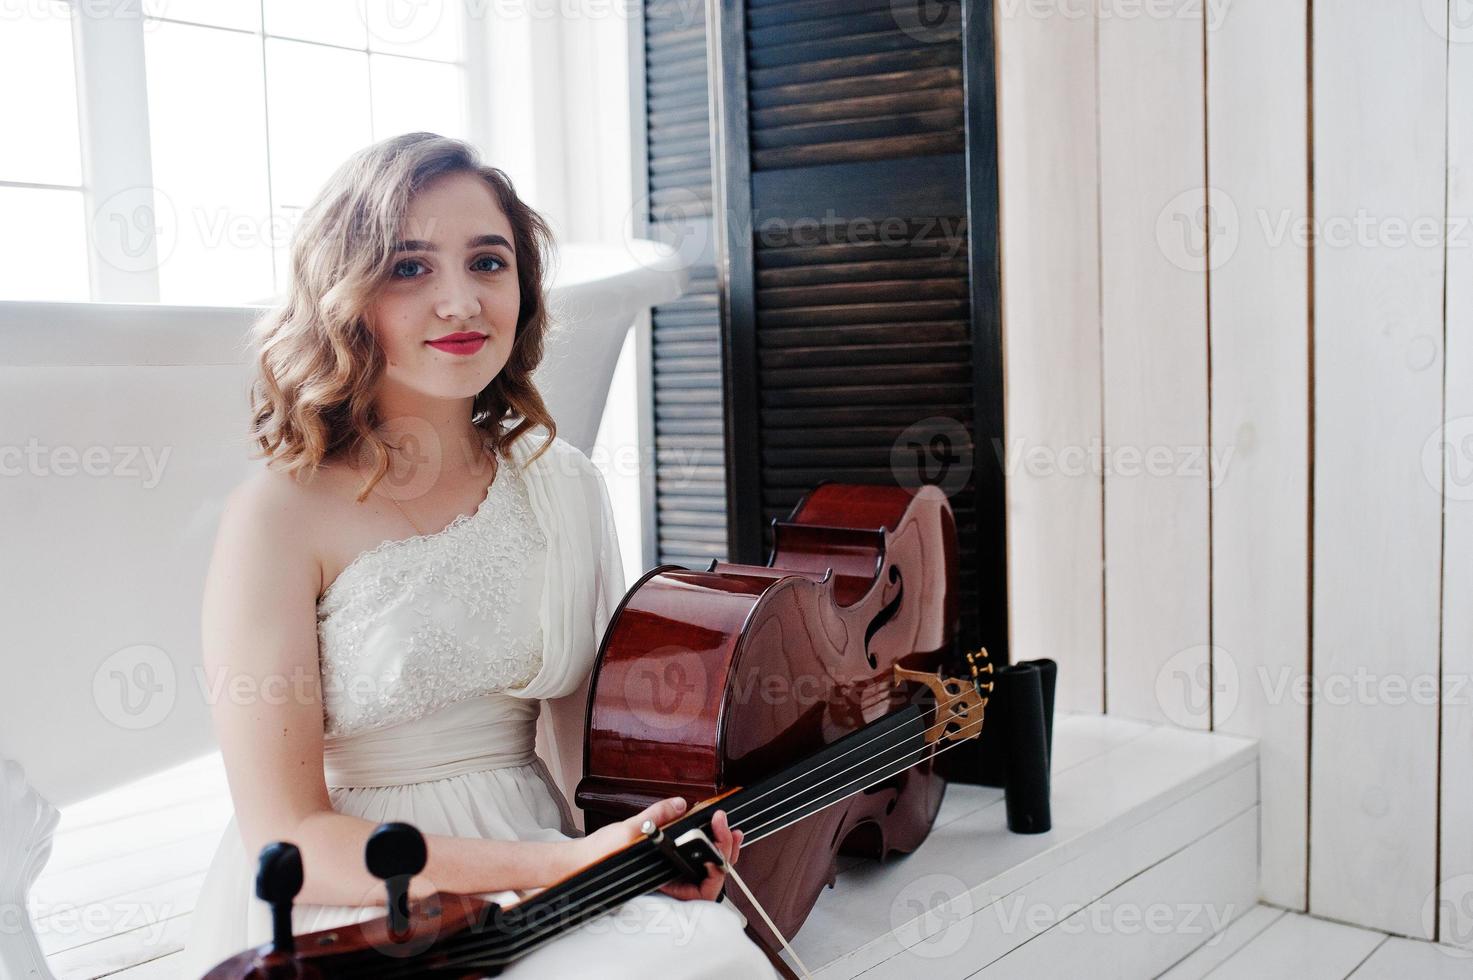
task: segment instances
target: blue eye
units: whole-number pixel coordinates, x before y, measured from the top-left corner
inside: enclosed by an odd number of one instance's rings
[[[418,278],[423,273],[409,272],[410,267],[418,267],[422,269],[424,265],[422,260],[415,258],[401,260],[395,264],[391,273],[392,277],[401,279]],[[492,272],[508,267],[508,263],[495,254],[488,254],[478,257],[473,263],[471,267],[477,271]],[[488,261],[496,264],[491,267],[485,267],[481,264]]]

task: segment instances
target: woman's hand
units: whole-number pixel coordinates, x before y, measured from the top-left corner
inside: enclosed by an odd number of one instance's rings
[[[698,884],[678,880],[661,887],[661,892],[681,900],[702,899],[715,902],[720,896],[726,879],[725,871],[708,862],[706,878]],[[726,812],[718,809],[712,816],[711,823],[714,843],[728,864],[734,864],[737,859],[743,835],[741,831],[732,831],[729,827]]]
[[[645,836],[640,829],[646,819],[662,826],[680,817],[686,810],[685,801],[677,796],[658,801],[634,816],[601,828],[575,842],[579,847],[581,866],[593,863]],[[681,900],[701,899],[714,901],[719,897],[725,882],[725,873],[708,861],[706,878],[698,884],[681,881],[672,882],[660,888],[661,892]],[[742,832],[730,830],[725,811],[717,810],[711,818],[713,841],[728,864],[735,864],[743,837]]]

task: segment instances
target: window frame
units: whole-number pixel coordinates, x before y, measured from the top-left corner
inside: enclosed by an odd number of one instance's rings
[[[152,207],[154,185],[145,52],[145,21],[177,22],[171,17],[151,18],[143,12],[141,0],[69,0],[77,81],[77,107],[90,303],[160,303],[160,281],[155,241],[147,242],[148,258],[125,269],[104,260],[95,230],[117,220],[129,221],[139,207]],[[449,63],[463,71],[463,108],[468,140],[493,159],[498,147],[521,142],[521,134],[500,128],[488,95],[497,85],[495,61],[489,58],[487,25],[478,24],[462,4],[445,5],[463,17],[464,44],[461,59]],[[255,34],[264,47],[266,37],[263,18],[262,30]],[[4,181],[5,186],[48,186]],[[302,41],[311,44],[342,49],[341,45]],[[498,48],[512,40],[502,37]]]

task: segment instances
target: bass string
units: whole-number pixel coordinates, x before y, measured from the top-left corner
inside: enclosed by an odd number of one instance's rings
[[[648,859],[638,858],[624,863],[623,870],[634,864],[646,865],[580,898],[589,914],[581,917],[576,914],[568,920],[554,922],[549,928],[531,929],[519,936],[468,937],[463,948],[457,950],[439,966],[472,966],[504,964],[522,956],[556,937],[583,918],[591,918],[608,911],[590,904],[605,896],[615,897],[610,907],[621,903],[632,889],[641,894],[672,879],[674,875],[658,851],[648,851]],[[909,761],[911,757],[931,752],[934,758],[966,742],[964,738],[938,748],[931,745],[909,752],[900,759],[882,763],[879,769],[837,787],[821,790],[820,799],[807,801],[749,831],[743,828],[745,836],[755,842],[868,787],[912,768],[917,762]],[[374,977],[395,977],[412,975],[416,968],[407,967],[381,973],[375,971]],[[580,887],[593,888],[621,869],[611,869]],[[973,728],[979,728],[984,722],[980,719],[961,726],[953,737]],[[961,698],[954,698],[937,706],[941,710]],[[890,734],[905,734],[906,739],[913,737],[902,730]],[[483,955],[494,951],[493,958],[488,959]],[[760,812],[770,812],[776,805]],[[843,754],[851,754],[856,748]]]
[[[642,889],[647,890],[649,883],[658,884],[671,879],[673,875],[666,866],[661,855],[645,842],[637,841],[630,848],[638,848],[645,845],[643,854],[634,854],[626,861],[617,863],[590,881],[580,883],[576,888],[563,896],[573,902],[581,901],[587,903],[616,891],[622,894],[627,890],[623,887],[640,880]],[[865,781],[870,776],[862,776],[837,788],[837,794],[827,801],[810,800],[793,807],[786,813],[772,819],[751,831],[744,831],[745,835],[756,840],[783,828],[765,831],[774,824],[786,820],[790,823],[807,815],[802,813],[805,808],[813,807],[813,813],[860,790],[850,790],[849,788]],[[527,937],[535,941],[540,937],[535,930],[520,937],[503,935],[482,937],[468,937],[457,945],[464,945],[459,951],[460,955],[472,954],[477,956],[497,945],[511,942],[511,959],[524,953],[512,951],[525,944]],[[874,781],[881,781],[912,767],[915,763],[907,761],[911,756],[931,751],[934,746],[929,745],[902,756],[897,768],[888,773],[882,772]],[[862,744],[841,754],[840,759],[881,738],[899,735],[901,741],[914,737],[901,728],[872,737]],[[628,870],[632,865],[646,865],[603,887],[596,887],[610,877]],[[825,793],[834,794],[835,789],[825,789],[821,782],[805,791],[818,790],[821,798]],[[943,710],[961,698],[957,697],[937,704],[937,710]],[[553,930],[545,931],[550,936],[562,932],[566,926],[559,922]],[[391,967],[388,973],[375,972],[375,976],[390,976],[403,975]],[[960,734],[968,728],[982,725],[980,720],[961,727],[956,734]],[[957,742],[934,751],[935,756],[948,750],[961,742]],[[836,760],[830,760],[823,765],[817,766],[811,771],[818,771]],[[893,761],[882,764],[881,769],[897,764]],[[776,791],[779,787],[762,794],[764,798]],[[769,807],[757,814],[769,812],[775,807]],[[856,767],[852,765],[841,772],[846,772]],[[882,751],[887,751],[896,746],[888,746]],[[592,889],[591,894],[578,894]],[[449,962],[461,963],[460,958]],[[602,910],[594,909],[594,913],[599,914]],[[816,802],[820,802],[816,808],[812,806]]]
[[[881,769],[899,762],[903,763],[899,769],[880,777],[880,781],[889,776],[913,767],[924,760],[907,761],[917,756],[923,756],[929,752],[936,756],[964,743],[967,739],[957,739],[957,741],[937,749],[933,744],[929,743],[918,749],[913,749],[896,760],[891,760],[880,764]],[[773,818],[749,830],[743,826],[744,840],[750,837],[754,842],[776,831],[767,831],[766,828],[784,820],[790,820],[794,813],[812,805],[814,801],[809,801],[792,808],[790,812]],[[863,790],[845,791],[851,787],[870,778],[868,774],[862,776],[843,785],[837,789],[842,795],[823,802],[811,812],[816,812],[846,796]],[[889,751],[888,747],[880,752],[873,753],[870,759],[863,759],[834,774],[834,778],[880,756],[885,751]],[[956,732],[951,734],[952,739],[971,728],[979,728],[983,723],[983,718],[959,726]],[[770,812],[782,805],[782,801],[743,818],[742,822],[749,821]],[[944,702],[938,702],[936,709],[938,713],[967,696],[964,694]],[[907,740],[913,736],[907,734],[902,741]],[[734,813],[737,808],[732,808],[729,813]],[[854,749],[842,755],[851,754]],[[872,782],[866,785],[873,785]]]
[[[452,939],[437,952],[445,958],[435,966],[485,966],[512,961],[584,920],[608,911],[597,903],[604,901],[610,909],[633,895],[644,893],[672,879],[675,875],[660,852],[649,841],[636,841],[627,849],[634,852],[632,858],[603,871],[592,879],[578,883],[557,898],[567,900],[572,910],[551,918],[545,928],[530,927],[519,933],[466,937],[461,940]],[[372,977],[406,977],[423,968],[394,964],[386,969],[372,972]],[[897,744],[885,747],[886,752],[915,737],[903,727],[879,735]],[[536,901],[543,896],[536,896],[528,902],[534,916],[537,912]],[[826,793],[826,787],[821,783],[808,789]]]
[[[914,737],[905,733],[903,729],[898,728],[888,732],[880,733],[828,761],[792,778],[751,800],[744,800],[735,807],[728,808],[728,815],[732,816],[739,810],[744,810],[794,782],[807,778],[812,774],[820,771],[880,739],[898,732],[903,734],[902,742]],[[826,778],[832,778],[871,761],[884,751],[889,751],[888,747],[879,751],[874,752]],[[791,800],[780,800],[765,808],[738,818],[743,822],[748,822]],[[967,694],[963,694],[936,705],[935,710],[938,714],[957,702],[966,698]],[[925,748],[915,751],[924,752]],[[933,721],[928,727],[937,723]]]
[[[884,746],[880,751],[887,751],[912,737],[904,728],[893,728],[887,731],[872,734],[862,742],[840,754],[797,775],[749,800],[744,800],[736,806],[726,808],[729,819],[735,823],[746,822],[761,816],[790,799],[780,801],[774,805],[750,814],[745,813],[747,809],[793,783],[825,769],[882,739],[896,739],[897,745]],[[579,885],[595,885],[623,869],[617,865],[612,865],[598,876]],[[968,696],[964,693],[937,704],[934,709],[938,714]],[[877,756],[879,752],[872,752],[865,758],[825,778],[831,779],[861,765]],[[809,790],[818,789],[821,797],[823,790],[820,783]],[[635,842],[634,847],[644,842]]]
[[[811,774],[819,771],[826,766],[858,751],[875,740],[887,736],[889,732],[880,732],[829,761],[818,765],[806,772],[798,774],[781,784],[750,800],[744,800],[742,805],[754,804],[796,781],[808,778]],[[970,696],[970,692],[964,691],[959,694],[944,701],[938,701],[931,709],[938,715],[932,724],[939,723],[939,715],[952,706]],[[985,697],[983,703],[984,709],[986,702]]]
[[[665,867],[663,855],[648,841],[634,841],[625,852],[631,858],[622,863],[614,863],[591,878],[575,883],[566,893],[534,896],[529,904],[550,898],[575,900],[578,896],[577,890],[595,888],[612,877],[620,875],[634,865],[642,862],[657,868]],[[914,737],[902,726],[871,735],[862,743],[847,750],[839,755],[764,792],[758,796],[735,807],[725,807],[734,828],[740,819],[737,815],[753,804],[767,798],[791,783],[828,768],[844,758],[881,739],[887,739],[894,743],[884,746],[881,751],[888,752]],[[604,888],[593,891],[591,897],[595,898],[611,889],[616,889],[626,882],[650,869],[641,867],[632,875],[625,875]],[[826,791],[821,781],[804,792],[817,791],[820,796]],[[851,765],[825,778],[829,780],[855,768]],[[751,816],[759,816],[772,808],[768,807]]]
[[[516,937],[490,937],[480,951],[471,955],[468,949],[459,957],[446,962],[445,966],[502,966],[559,937],[570,926],[560,921],[550,928]],[[881,771],[851,782],[840,788],[836,795],[820,804],[816,809],[821,809],[913,767],[914,762],[887,763],[888,771]],[[633,875],[602,890],[599,894],[606,894],[622,885],[627,885],[641,894],[672,879],[675,874],[661,860],[656,867],[646,872],[643,878]],[[765,827],[791,817],[789,822],[768,832],[775,833],[810,814],[797,813],[773,819]],[[488,959],[480,953],[490,952],[493,946],[506,942],[508,938],[512,941]],[[956,742],[934,750],[936,756],[959,746],[963,742]],[[591,915],[582,918],[591,918],[603,913],[604,909],[594,909]],[[623,898],[615,898],[610,907],[620,904]],[[979,722],[968,723],[967,728],[981,726]],[[848,789],[860,783],[866,784],[856,789]],[[932,747],[928,747],[917,752],[928,752]]]
[[[872,734],[862,742],[838,755],[765,791],[751,800],[744,800],[736,806],[725,808],[732,825],[748,834],[747,830],[739,825],[761,816],[786,803],[790,804],[802,794],[779,801],[768,807],[749,814],[747,810],[758,802],[771,796],[792,783],[832,767],[836,763],[883,739],[890,739],[895,743],[884,746],[878,751],[872,752],[858,762],[830,774],[824,778],[831,782],[837,777],[888,752],[914,737],[903,727],[897,727],[889,730]],[[619,866],[611,866],[607,871],[579,885],[593,886],[622,870]],[[934,709],[938,714],[967,697],[965,693],[937,703]],[[826,791],[822,781],[802,792],[816,791],[821,798]],[[926,752],[930,746],[926,746],[903,757]],[[798,805],[795,810],[811,805],[812,800]],[[654,852],[658,863],[664,863],[658,852]],[[753,831],[759,834],[765,824]],[[788,819],[786,814],[775,819]],[[635,847],[645,842],[635,842]]]

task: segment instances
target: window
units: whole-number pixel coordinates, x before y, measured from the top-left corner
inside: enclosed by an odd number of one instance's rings
[[[130,301],[209,305],[268,303],[285,281],[291,230],[323,180],[355,149],[396,133],[423,129],[469,139],[465,8],[457,3],[401,5],[345,0],[144,0],[141,11],[98,14],[101,4],[31,3],[0,21],[0,79],[8,92],[25,94],[0,106],[0,222],[7,232],[0,250],[0,299]]]
[[[0,108],[0,196],[0,299],[81,300],[88,299],[88,264],[70,11],[66,2],[28,4],[25,18],[0,22],[0,90],[8,93]]]

